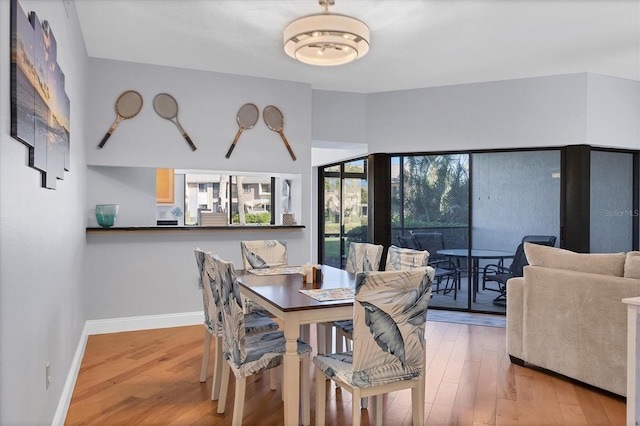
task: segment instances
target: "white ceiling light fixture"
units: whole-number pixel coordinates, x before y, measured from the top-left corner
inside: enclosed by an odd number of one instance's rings
[[[370,37],[370,31],[367,25],[359,20],[345,15],[329,14],[328,7],[335,4],[335,0],[318,0],[319,4],[324,7],[324,13],[304,17],[292,22],[284,29],[284,50],[290,56],[304,63],[322,66],[329,66],[345,64],[363,56],[369,51]]]

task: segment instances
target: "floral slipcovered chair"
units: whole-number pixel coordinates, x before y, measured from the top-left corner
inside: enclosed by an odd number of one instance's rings
[[[429,251],[411,249],[407,248],[401,248],[393,245],[388,248],[385,270],[387,271],[394,270],[404,270],[427,266],[429,255]]]
[[[287,249],[286,242],[277,240],[255,240],[253,241],[241,241],[241,251],[243,266],[245,270],[266,268],[284,266],[288,265]],[[244,300],[247,312],[259,312],[271,317],[270,313],[249,299]]]
[[[286,242],[275,240],[257,240],[255,241],[241,241],[241,252],[244,270],[284,266],[288,265]]]
[[[346,263],[346,271],[353,273],[367,271],[378,271],[383,251],[383,246],[367,243],[360,243],[350,242]]]
[[[219,304],[219,297],[217,289],[212,288],[211,279],[213,268],[211,261],[206,259],[205,252],[197,248],[193,250],[194,252],[198,268],[199,276],[199,285],[202,290],[203,303],[204,309],[204,346],[200,377],[200,382],[204,382],[207,380],[211,340],[214,339],[216,352],[214,355],[214,369],[211,400],[217,400],[219,396],[221,380],[222,358],[221,342],[218,338],[222,332],[222,322],[221,315],[216,306]],[[278,323],[263,315],[258,313],[254,313],[245,315],[245,330],[247,334],[253,334],[268,331],[276,331],[279,327]]]
[[[232,263],[218,258],[214,258],[207,254],[214,266],[215,276],[214,280],[220,296],[222,319],[222,350],[225,361],[222,371],[222,380],[220,396],[217,411],[220,414],[224,413],[230,373],[232,370],[236,378],[234,405],[232,425],[241,425],[243,416],[246,382],[247,377],[278,366],[284,362],[285,340],[283,331],[270,332],[251,335],[246,335],[244,324],[244,312],[235,270]],[[309,367],[311,347],[299,339],[297,352],[302,363],[301,385],[302,393],[301,398],[302,404],[303,424],[308,426],[310,422],[309,385],[309,377],[306,373]]]
[[[368,243],[357,243],[351,242],[347,256],[346,266],[346,270],[352,273],[374,271],[378,271],[384,247],[381,245],[376,245]],[[345,320],[343,321],[336,321],[332,324],[336,329],[336,339],[335,343],[337,352],[342,352],[344,341],[349,346],[352,339],[351,336],[353,328],[353,324],[351,320]],[[364,401],[363,407],[366,407],[366,401]]]
[[[325,376],[353,394],[352,400],[375,395],[375,406],[376,424],[381,424],[383,394],[404,389],[412,389],[413,425],[424,425],[425,365],[425,343],[424,332],[428,305],[430,300],[434,270],[430,266],[410,270],[358,273],[356,277],[353,328],[354,346],[353,352],[318,355],[313,358],[316,369],[316,425],[323,425],[325,421],[326,387]],[[357,404],[352,404],[352,425],[360,425],[360,410]]]

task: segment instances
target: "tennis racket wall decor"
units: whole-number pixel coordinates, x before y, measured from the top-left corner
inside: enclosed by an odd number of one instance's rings
[[[154,109],[159,116],[168,120],[175,124],[193,151],[197,149],[187,133],[183,129],[178,120],[178,104],[174,97],[166,93],[159,93],[154,99]]]
[[[111,127],[98,146],[98,148],[102,148],[123,119],[130,119],[136,116],[141,111],[143,104],[143,98],[137,91],[129,90],[122,93],[117,100],[115,106],[117,117]]]
[[[259,112],[258,108],[255,104],[251,103],[247,103],[240,108],[237,114],[237,120],[239,127],[239,129],[232,144],[229,149],[225,157],[230,158],[231,154],[234,149],[236,144],[244,130],[253,128],[257,122],[259,117]]]
[[[293,160],[295,161],[296,157],[291,148],[283,132],[284,120],[282,112],[276,106],[270,105],[265,107],[263,111],[263,118],[268,128],[273,131],[279,133],[283,141]]]

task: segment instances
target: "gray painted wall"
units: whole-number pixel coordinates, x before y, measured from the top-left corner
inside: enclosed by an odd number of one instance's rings
[[[39,19],[48,21],[57,41],[57,60],[66,77],[66,90],[71,102],[70,132],[71,156],[70,171],[65,173],[63,181],[58,181],[56,190],[43,189],[40,185],[40,173],[28,167],[28,149],[10,136],[10,1],[0,1],[0,278],[0,424],[51,424],[86,319],[85,288],[85,142],[87,99],[87,66],[86,51],[73,5],[69,9],[69,18],[63,2],[20,0],[25,13],[36,11]],[[45,390],[45,364],[50,361],[52,385]]]
[[[239,239],[281,238],[288,241],[292,265],[313,260],[315,179],[311,165],[311,140],[328,140],[369,143],[369,152],[401,152],[461,149],[567,145],[603,139],[605,118],[591,129],[587,124],[606,113],[589,107],[589,95],[601,87],[605,93],[593,98],[621,107],[624,117],[617,125],[620,140],[603,142],[617,147],[638,148],[637,116],[625,113],[637,103],[637,98],[604,89],[610,83],[582,74],[363,95],[313,91],[304,84],[96,59],[88,60],[72,2],[21,0],[24,10],[36,10],[41,19],[48,19],[58,42],[58,60],[66,75],[67,91],[71,101],[71,169],[54,192],[40,188],[40,174],[27,167],[28,149],[10,137],[9,42],[9,1],[0,1],[0,143],[0,333],[0,424],[50,424],[86,320],[196,311],[202,309],[192,250],[196,246],[240,263]],[[179,235],[86,235],[88,196],[105,197],[88,186],[86,165],[162,167],[286,173],[301,175],[301,214],[297,222],[308,226],[305,230],[260,233],[235,231]],[[235,111],[246,102],[279,105],[285,114],[285,132],[299,160],[292,163],[278,135],[261,124],[243,135],[230,161],[223,157],[237,130]],[[113,105],[118,95],[129,88],[141,91],[146,104],[138,117],[122,123],[102,151],[95,147],[115,118]],[[180,105],[180,120],[199,148],[192,153],[173,125],[156,116],[151,106],[154,95],[165,91],[175,95]],[[53,385],[45,391],[44,366],[51,361]],[[617,102],[621,95],[631,103]]]
[[[241,172],[258,172],[296,175],[296,221],[308,228],[301,230],[191,232],[187,235],[163,234],[141,235],[88,235],[87,240],[87,319],[99,319],[192,312],[202,309],[201,293],[195,284],[198,277],[193,254],[194,247],[215,253],[241,267],[239,240],[268,239],[287,240],[290,264],[301,264],[313,261],[311,247],[311,115],[311,88],[305,84],[107,60],[90,59],[90,84],[86,148],[88,164],[94,166],[117,166],[160,167]],[[244,131],[230,159],[226,159],[225,155],[238,130],[236,115],[239,108],[246,102],[255,103],[261,111],[269,104],[279,106],[285,117],[284,132],[298,160],[293,161],[278,134],[268,129],[261,118],[254,129]],[[114,119],[113,105],[120,92],[133,88],[141,93],[145,103],[139,116],[121,123],[102,150],[95,148]],[[198,148],[193,153],[174,125],[159,117],[153,109],[153,98],[160,92],[170,93],[179,102],[179,121]],[[109,197],[115,184],[120,190],[142,194],[137,183],[126,184],[127,179],[107,180],[92,172],[88,191],[95,200]],[[132,225],[131,219],[123,217],[123,224]],[[150,216],[155,221],[155,201]]]

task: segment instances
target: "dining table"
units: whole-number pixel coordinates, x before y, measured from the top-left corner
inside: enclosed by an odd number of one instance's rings
[[[237,270],[237,276],[241,294],[256,303],[282,321],[286,346],[283,365],[284,370],[282,387],[284,404],[284,425],[299,425],[299,399],[300,365],[297,353],[297,340],[300,336],[300,325],[330,323],[337,320],[351,319],[353,315],[353,297],[327,300],[319,300],[300,291],[312,290],[312,294],[323,293],[325,297],[334,289],[342,289],[353,290],[355,281],[355,274],[327,265],[321,265],[322,280],[317,282],[306,282],[301,273],[295,273],[294,267],[284,271],[274,268],[273,274],[267,270]],[[302,418],[302,425],[310,424],[310,419]]]
[[[471,266],[472,288],[473,287],[472,296],[473,302],[476,302],[476,295],[479,290],[479,261],[482,259],[499,259],[501,266],[504,259],[510,258],[514,258],[515,254],[513,252],[489,249],[471,249],[463,248],[461,249],[446,249],[438,250],[436,254],[452,258],[471,258],[472,263]]]

